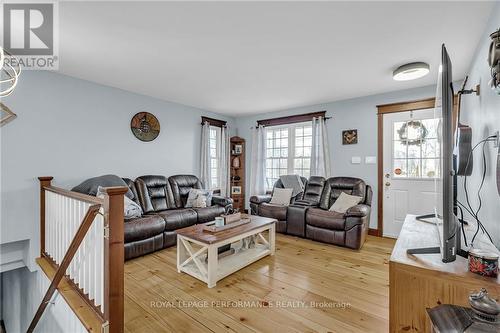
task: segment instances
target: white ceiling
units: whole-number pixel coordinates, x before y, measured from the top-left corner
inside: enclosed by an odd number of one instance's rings
[[[440,44],[445,42],[452,59],[455,79],[462,78],[469,65],[494,2],[421,2],[191,2],[187,3],[177,2],[64,2],[60,3],[60,73],[139,93],[233,116],[253,114],[428,85],[435,83],[440,56]],[[423,61],[431,65],[431,73],[427,77],[409,82],[392,81],[392,70],[406,62]]]

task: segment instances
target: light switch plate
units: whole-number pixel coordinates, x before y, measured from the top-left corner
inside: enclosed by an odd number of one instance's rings
[[[361,157],[359,156],[353,156],[351,159],[351,163],[354,164],[360,164],[361,162]]]
[[[376,164],[376,156],[366,156],[365,159],[365,163],[368,164]]]

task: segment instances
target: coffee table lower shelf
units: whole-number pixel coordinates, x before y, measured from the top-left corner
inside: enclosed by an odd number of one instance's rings
[[[211,244],[206,244],[182,235],[177,235],[177,268],[179,273],[183,272],[192,276],[206,283],[210,289],[215,286],[216,282],[262,258],[269,255],[274,255],[275,249],[275,225],[273,224],[239,235],[227,240]],[[236,251],[233,254],[219,258],[217,249],[227,244],[232,244],[232,248]],[[242,248],[242,239],[250,236],[255,236],[255,246],[247,249]]]

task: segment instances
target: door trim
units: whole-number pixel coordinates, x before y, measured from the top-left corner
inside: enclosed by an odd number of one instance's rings
[[[428,99],[380,105],[377,105],[378,136],[377,149],[377,171],[378,177],[377,185],[378,183],[377,195],[378,201],[377,206],[378,210],[377,219],[377,229],[372,232],[375,236],[383,237],[383,129],[383,118],[384,114],[412,111],[423,109],[435,108],[435,98],[426,98]]]
[[[432,98],[387,104],[377,105],[378,131],[378,137],[377,152],[378,156],[377,160],[378,170],[378,183],[377,196],[378,200],[377,229],[371,229],[371,234],[381,237],[383,236],[383,159],[383,118],[384,114],[410,111],[423,109],[434,108],[435,106],[435,99],[433,96]],[[454,95],[453,116],[453,131],[455,128],[458,113],[458,96]]]

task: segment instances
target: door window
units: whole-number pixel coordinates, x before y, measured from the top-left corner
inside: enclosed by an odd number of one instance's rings
[[[435,118],[429,119],[412,119],[408,121],[397,121],[393,122],[392,159],[392,176],[396,178],[427,179],[439,178],[440,148],[437,137],[438,131],[439,119]]]

